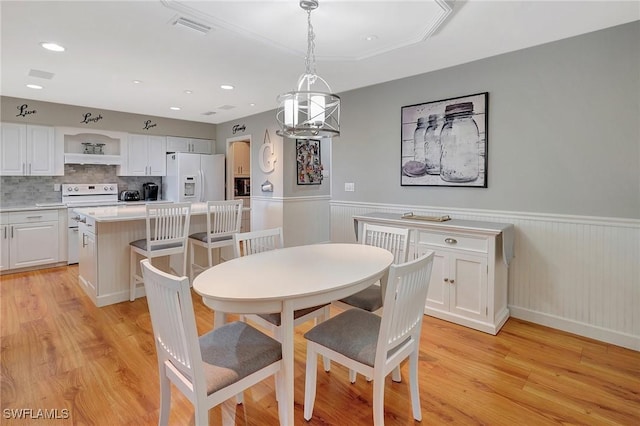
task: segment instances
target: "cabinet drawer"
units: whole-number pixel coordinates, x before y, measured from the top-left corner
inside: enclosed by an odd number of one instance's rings
[[[488,243],[486,238],[478,238],[450,233],[441,233],[418,231],[418,241],[419,245],[426,244],[439,247],[461,250],[467,250],[477,252],[487,253],[488,249]]]
[[[41,221],[58,221],[58,210],[29,210],[31,211],[11,212],[9,214],[9,223],[15,224],[16,223],[43,222]]]

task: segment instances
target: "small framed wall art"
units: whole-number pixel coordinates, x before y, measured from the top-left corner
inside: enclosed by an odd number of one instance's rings
[[[323,167],[321,161],[320,144],[320,140],[306,139],[297,139],[296,144],[297,179],[297,185],[320,185],[323,177],[322,175]]]
[[[401,107],[401,186],[454,186],[487,188],[488,92]]]

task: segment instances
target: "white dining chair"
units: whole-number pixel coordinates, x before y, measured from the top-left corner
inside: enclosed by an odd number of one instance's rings
[[[213,252],[217,248],[215,263],[219,263],[220,255],[220,248],[233,245],[233,234],[240,232],[242,216],[243,200],[214,201],[207,202],[207,231],[196,233],[189,235],[190,271],[190,279],[192,282],[196,274],[214,265]],[[206,267],[196,263],[195,256],[195,247],[204,247],[207,251],[207,258],[208,262]]]
[[[283,235],[281,226],[276,228],[233,234],[235,255],[237,257],[245,256],[282,248],[284,245]],[[330,304],[324,304],[294,311],[294,327],[314,319],[316,323],[324,321],[330,317]],[[270,314],[254,314],[244,315],[243,319],[252,321],[261,326],[271,331],[278,341],[282,341],[281,330],[281,313],[272,313]],[[330,364],[328,359],[325,359],[325,371],[329,371]]]
[[[384,226],[365,223],[363,227],[362,235],[360,239],[361,244],[366,244],[386,249],[394,255],[394,264],[405,263],[408,259],[409,239],[409,228],[403,228]],[[371,312],[379,312],[383,305],[383,297],[379,283],[377,283],[359,292],[333,303],[342,309],[346,309],[354,307]]]
[[[194,404],[196,425],[207,425],[209,409],[235,396],[242,395],[244,390],[273,375],[280,374],[282,366],[282,350],[279,342],[247,324],[238,321],[227,324],[198,337],[189,281],[186,276],[178,277],[166,273],[152,266],[149,259],[140,261],[156,348],[160,382],[160,406],[159,425],[168,425],[171,399],[171,382]],[[280,380],[276,380],[276,395],[281,392]],[[238,398],[239,404],[243,398]]]
[[[307,349],[304,412],[304,419],[311,420],[315,401],[317,372],[317,356],[321,355],[373,379],[373,425],[380,426],[384,425],[384,395],[385,377],[409,357],[410,392],[414,420],[421,421],[421,413],[418,380],[418,366],[420,335],[434,255],[432,251],[415,260],[390,266],[384,298],[384,309],[381,316],[359,309],[350,309],[317,325],[304,335],[307,340]]]
[[[182,256],[182,269],[176,273],[180,275],[186,275],[187,245],[191,211],[191,203],[160,203],[146,205],[146,238],[137,240],[130,243],[130,301],[135,301],[138,285],[143,283],[142,274],[137,273],[139,263],[138,259],[140,255],[150,260],[157,257],[179,254]]]
[[[404,263],[408,260],[409,244],[409,228],[403,228],[393,227],[364,223],[363,228],[362,235],[360,239],[361,244],[365,244],[383,248],[391,252],[394,256],[394,264]],[[358,308],[370,312],[381,314],[383,307],[383,296],[380,284],[377,283],[359,292],[338,301],[334,301],[333,304],[341,309]],[[393,372],[393,380],[397,382],[401,382],[401,373],[399,368]],[[356,373],[350,370],[350,381],[355,384],[356,378]],[[367,377],[368,381],[372,378]]]

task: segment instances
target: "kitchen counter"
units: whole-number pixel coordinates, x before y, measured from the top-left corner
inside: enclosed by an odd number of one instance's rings
[[[4,213],[5,212],[15,212],[31,210],[46,210],[67,209],[66,205],[59,203],[37,203],[35,204],[5,207],[5,206],[0,207],[0,212]]]
[[[121,204],[123,205],[99,207],[82,207],[73,209],[74,212],[92,219],[96,222],[114,222],[146,219],[146,204]],[[207,208],[207,203],[191,203],[191,215],[205,215]]]

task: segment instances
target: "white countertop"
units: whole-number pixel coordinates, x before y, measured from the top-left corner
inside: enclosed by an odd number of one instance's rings
[[[85,207],[72,209],[74,212],[93,219],[97,222],[111,222],[135,220],[142,220],[146,218],[146,206],[143,204],[136,204],[134,205],[129,204],[124,205],[101,207]],[[192,203],[191,208],[191,214],[194,215],[205,214],[207,210],[207,203],[203,202],[204,203]]]
[[[33,204],[18,206],[13,206],[7,207],[3,206],[0,208],[0,212],[17,212],[31,210],[45,210],[64,209],[68,208],[64,204],[60,203],[37,203]]]

